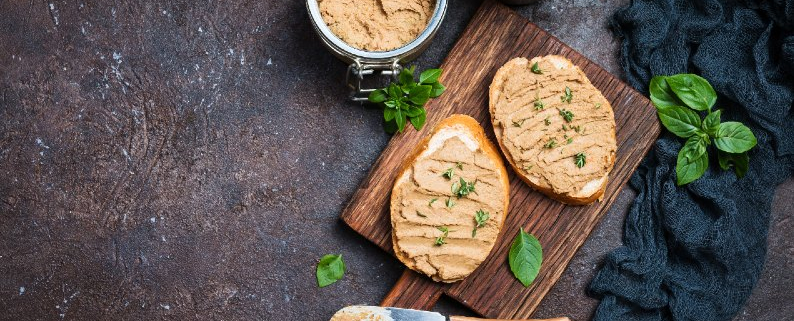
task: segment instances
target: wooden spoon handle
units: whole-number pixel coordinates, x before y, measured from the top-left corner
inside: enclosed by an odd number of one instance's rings
[[[446,285],[442,283],[438,283],[407,268],[391,290],[381,302],[381,306],[415,309],[420,310],[431,310],[441,295]]]
[[[450,316],[450,321],[570,321],[570,319],[566,317],[561,317],[549,319],[527,319],[519,320],[497,319],[488,319],[468,317],[458,316]]]

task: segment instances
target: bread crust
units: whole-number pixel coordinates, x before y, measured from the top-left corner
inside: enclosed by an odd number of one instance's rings
[[[615,162],[615,153],[612,154],[609,165],[609,169],[603,178],[601,186],[591,194],[587,195],[577,195],[561,194],[555,193],[552,188],[540,185],[532,181],[525,175],[523,169],[519,168],[512,156],[507,150],[502,139],[502,127],[496,123],[496,102],[498,97],[501,93],[499,89],[514,69],[515,68],[523,68],[527,65],[543,59],[552,60],[555,65],[560,69],[568,69],[573,68],[589,82],[589,78],[567,58],[557,55],[548,55],[550,56],[536,57],[529,60],[522,57],[515,58],[509,61],[498,70],[495,74],[489,89],[489,108],[491,120],[497,141],[505,157],[512,168],[521,179],[531,187],[547,196],[560,202],[572,205],[586,205],[598,200],[602,200],[608,181],[608,175],[613,167]],[[612,109],[611,105],[607,100],[604,107]],[[615,139],[615,127],[611,133],[613,140]]]
[[[431,138],[442,130],[449,127],[462,126],[471,134],[485,154],[493,161],[500,177],[500,181],[505,191],[503,200],[504,206],[499,226],[497,240],[502,236],[502,231],[509,206],[510,187],[506,167],[497,148],[486,136],[483,128],[475,119],[467,115],[458,114],[454,114],[438,123],[431,132],[431,133],[421,140],[411,153],[402,163],[394,185],[392,189],[390,200],[390,218],[400,214],[395,212],[396,205],[402,187],[399,181],[419,158],[423,151],[427,150]],[[394,222],[392,219],[392,242],[396,257],[409,268],[420,273],[413,264],[412,260],[404,256],[402,251],[399,248],[394,227]],[[434,278],[435,281],[450,283],[464,279],[462,278],[447,280]],[[489,253],[492,248],[488,249]]]

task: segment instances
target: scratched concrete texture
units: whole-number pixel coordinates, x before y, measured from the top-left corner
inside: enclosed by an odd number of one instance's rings
[[[0,176],[0,320],[62,319],[132,319],[327,320],[337,309],[350,304],[377,304],[400,274],[403,266],[340,223],[337,216],[390,137],[382,131],[379,110],[347,102],[342,80],[346,66],[326,51],[315,36],[302,1],[280,0],[219,3],[211,1],[9,1],[0,1]],[[794,180],[789,180],[777,190],[769,240],[769,253],[763,277],[738,320],[782,320],[794,316],[794,295],[794,241],[789,237],[794,230]],[[621,74],[616,63],[617,45],[605,23],[612,12],[628,1],[550,0],[515,9],[615,74]],[[635,193],[626,188],[538,310],[536,317],[570,315],[575,320],[587,320],[598,302],[584,292],[603,255],[620,244],[622,221]],[[416,62],[420,69],[439,65],[478,6],[480,1],[451,0],[448,14],[435,41]],[[327,288],[317,289],[313,272],[318,258],[327,253],[342,253],[348,268],[344,279]],[[471,314],[450,299],[441,299],[437,311]]]

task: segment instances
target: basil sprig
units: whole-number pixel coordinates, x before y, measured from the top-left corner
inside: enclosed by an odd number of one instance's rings
[[[509,265],[512,272],[517,279],[527,288],[535,279],[539,272],[542,262],[543,253],[540,242],[532,235],[527,233],[521,228],[519,233],[513,241],[509,253]]]
[[[421,130],[426,120],[426,111],[424,106],[429,99],[439,97],[447,88],[438,81],[442,73],[442,69],[429,69],[422,72],[419,77],[419,83],[415,82],[414,76],[415,66],[404,69],[400,72],[397,83],[391,83],[385,88],[373,91],[368,98],[369,102],[382,104],[384,113],[384,127],[388,133],[403,132],[407,122],[411,123],[416,130]]]
[[[322,257],[317,266],[316,273],[317,281],[320,288],[324,287],[334,283],[343,277],[346,267],[341,254],[337,255],[329,254]]]
[[[684,185],[696,180],[704,174],[709,165],[707,147],[713,143],[716,148],[720,167],[724,170],[733,167],[738,177],[743,177],[748,169],[749,161],[748,151],[756,145],[757,139],[748,127],[738,122],[721,122],[721,110],[711,111],[717,99],[717,94],[705,78],[692,74],[679,74],[670,76],[656,76],[649,82],[650,97],[665,128],[677,136],[687,139],[678,155],[676,167],[677,185]],[[705,118],[701,119],[700,113],[705,113]]]

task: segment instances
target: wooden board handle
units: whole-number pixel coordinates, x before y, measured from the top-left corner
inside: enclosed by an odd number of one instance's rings
[[[519,320],[497,319],[487,319],[477,318],[458,316],[451,316],[449,321],[570,321],[570,319],[566,317],[562,317],[549,319],[527,319]]]
[[[415,309],[420,310],[431,310],[441,295],[446,285],[434,281],[407,268],[397,282],[381,303],[381,306]]]

